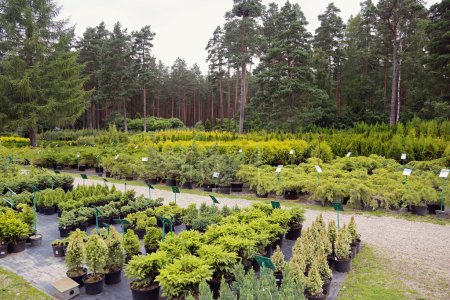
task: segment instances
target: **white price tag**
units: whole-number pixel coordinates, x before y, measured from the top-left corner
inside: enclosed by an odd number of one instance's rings
[[[214,172],[213,174],[213,178],[218,178],[220,175],[220,173],[218,172]]]
[[[138,149],[138,146],[137,145],[133,148]]]
[[[282,171],[283,165],[278,165],[276,171],[274,172],[279,173]]]
[[[405,168],[403,171],[403,175],[406,176],[410,176],[412,172],[412,169]]]
[[[119,154],[118,153],[115,157],[115,161],[116,160],[119,158]]]
[[[406,155],[407,154],[403,153],[401,155],[401,160],[406,160]]]
[[[449,174],[450,170],[448,169],[442,169],[439,175],[440,178],[447,178]]]
[[[147,157],[143,157],[142,160],[144,162],[148,162],[149,158]]]
[[[323,173],[323,172],[320,166],[316,165],[315,168],[318,174],[319,173]]]
[[[241,147],[238,152],[240,153],[244,152],[243,151]]]
[[[350,157],[351,156],[351,152],[348,152],[346,155],[346,157]]]
[[[290,150],[289,154],[290,152],[290,155],[292,155],[294,154],[294,150]]]

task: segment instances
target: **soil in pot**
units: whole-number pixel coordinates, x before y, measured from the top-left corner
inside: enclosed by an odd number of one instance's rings
[[[104,284],[104,276],[102,275],[98,275],[94,277],[92,274],[89,275],[83,278],[83,280],[85,287],[85,291],[87,295],[95,295],[99,294],[103,292]]]
[[[274,272],[274,275],[277,286],[279,288],[281,287],[283,276],[282,272]]]
[[[55,213],[56,211],[55,207],[53,206],[51,207],[44,207],[43,210],[44,215],[51,215]]]
[[[296,240],[301,236],[302,224],[298,224],[300,225],[290,227],[285,236],[286,239],[289,240]]]
[[[292,191],[288,190],[284,192],[284,198],[287,200],[294,200],[298,199],[298,195],[297,191],[293,190]]]
[[[67,277],[69,277],[80,285],[80,287],[84,286],[84,281],[82,280],[86,277],[87,271],[86,267],[82,269],[74,272],[66,272]]]
[[[173,178],[168,178],[170,179],[166,179],[166,186],[177,186],[177,180]]]
[[[145,229],[133,229],[134,232],[137,236],[138,234],[139,239],[143,239],[145,237],[146,231]]]
[[[65,255],[65,247],[61,245],[55,245],[57,246],[52,246],[53,253],[54,257],[64,257]]]
[[[234,193],[242,192],[243,190],[243,183],[241,182],[232,182],[231,185],[231,191]]]
[[[42,235],[40,234],[36,234],[38,235],[34,235],[30,236],[30,242],[32,247],[40,246],[42,243]]]
[[[412,214],[415,214],[421,216],[425,216],[427,212],[427,206],[423,206],[413,205],[411,207]]]
[[[117,269],[119,270],[112,270],[109,272],[105,274],[105,284],[110,285],[119,283],[121,280],[122,269]]]
[[[349,258],[345,260],[341,260],[335,259],[334,263],[334,267],[337,272],[349,272],[351,268],[352,262],[351,258]]]
[[[8,245],[6,244],[0,244],[0,258],[3,258],[7,256],[8,252]]]
[[[153,283],[153,284],[147,287],[140,289],[134,289],[130,283],[130,287],[132,294],[132,299],[135,300],[158,300],[159,298],[160,291],[160,287],[157,283]]]
[[[23,239],[23,240],[16,243],[10,243],[8,247],[8,251],[11,253],[18,253],[24,251],[26,248],[26,239]]]
[[[69,235],[72,231],[73,227],[71,226],[67,226],[69,227],[59,227],[60,236],[61,238],[65,238],[69,236]]]

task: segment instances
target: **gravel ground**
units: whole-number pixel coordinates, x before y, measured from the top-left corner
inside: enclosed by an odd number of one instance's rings
[[[433,282],[439,281],[444,283],[432,297],[445,296],[440,299],[450,299],[450,226],[411,221],[396,218],[361,215],[355,215],[355,219],[361,234],[362,240],[389,254],[389,258],[395,262],[403,275],[405,283],[412,281],[420,275],[427,274],[422,280]],[[199,204],[203,202],[211,203],[210,197],[182,193],[177,195],[177,204],[184,208],[191,203]],[[323,212],[307,209],[305,226],[309,226],[314,219],[321,214],[327,222],[331,220],[336,220],[336,214],[332,212]],[[220,205],[226,204],[230,206],[238,205],[240,207],[250,206],[251,200],[219,198]],[[166,204],[174,199],[172,192],[157,189],[152,191],[152,197],[163,197]],[[145,187],[133,186],[137,193],[148,196],[148,189]],[[340,216],[340,224],[349,222],[351,216],[343,212]],[[85,184],[95,184],[101,181],[89,180]],[[75,184],[83,184],[81,179],[75,178]],[[118,189],[124,189],[124,184],[115,184]],[[424,289],[419,286],[411,288]]]

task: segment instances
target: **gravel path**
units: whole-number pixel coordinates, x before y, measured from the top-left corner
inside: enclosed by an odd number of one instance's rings
[[[415,272],[428,273],[448,284],[441,286],[441,292],[450,296],[450,243],[450,226],[421,222],[416,222],[398,218],[361,215],[354,215],[356,220],[363,242],[371,244],[380,250],[387,253],[401,264],[405,274],[404,281],[408,282],[408,276]],[[191,203],[199,204],[203,202],[211,203],[210,197],[182,193],[177,195],[177,204],[184,208]],[[336,214],[332,212],[326,212],[307,209],[305,226],[309,226],[314,219],[321,214],[327,222],[331,220],[336,220]],[[229,206],[245,207],[250,205],[252,201],[241,199],[219,198],[218,199],[222,206],[225,202]],[[163,197],[165,204],[173,200],[173,192],[155,189],[152,193],[152,197]],[[145,187],[133,186],[137,193],[148,196],[148,189]],[[349,222],[351,215],[343,213],[340,218],[341,224]],[[101,181],[87,180],[85,184],[95,184]],[[118,189],[124,190],[124,184],[115,184]],[[81,179],[75,178],[75,184],[83,184]]]

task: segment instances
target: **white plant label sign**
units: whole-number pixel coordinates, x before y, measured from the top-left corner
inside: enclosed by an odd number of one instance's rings
[[[412,172],[412,169],[405,168],[403,171],[403,175],[406,176],[410,176]]]
[[[238,152],[240,153],[244,152],[243,151],[241,147]]]
[[[440,178],[447,178],[450,172],[450,170],[448,169],[442,169],[439,175]]]
[[[213,178],[218,178],[220,175],[220,173],[218,172],[214,172],[213,174]]]
[[[119,154],[115,156],[115,160],[117,160],[119,158]]]
[[[278,165],[276,171],[274,172],[279,173],[282,171],[283,165]]]
[[[350,157],[351,156],[351,152],[348,152],[346,155],[346,157]]]
[[[133,148],[138,149],[138,146],[137,145]]]
[[[406,160],[406,155],[407,154],[403,153],[401,155],[401,160]]]
[[[144,162],[148,162],[149,158],[147,157],[143,157],[142,160]]]
[[[290,152],[290,155],[293,155],[295,153],[294,150],[290,150],[289,154]]]
[[[316,165],[315,168],[318,174],[319,173],[323,173],[323,172],[320,166]]]
[[[77,158],[80,158],[80,154],[77,154]]]

